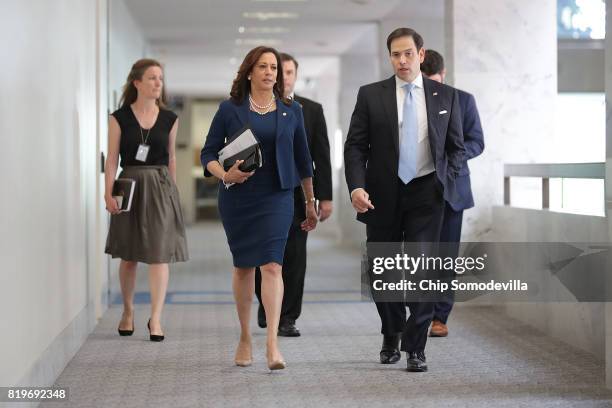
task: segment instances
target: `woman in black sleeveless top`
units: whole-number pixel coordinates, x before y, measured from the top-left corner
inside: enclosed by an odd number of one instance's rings
[[[148,326],[151,341],[162,341],[164,337],[160,321],[167,288],[169,272],[168,263],[186,261],[188,257],[186,240],[176,181],[175,142],[178,126],[177,115],[165,109],[162,68],[158,61],[143,58],[134,64],[127,80],[121,100],[121,108],[113,113],[109,122],[108,157],[105,168],[105,195],[106,209],[112,214],[105,252],[116,258],[121,258],[119,273],[124,305],[123,315],[118,330],[120,335],[132,335],[134,330],[133,298],[137,263],[141,262],[149,265],[149,278],[151,290],[151,314]],[[117,201],[111,196],[120,157],[122,170],[119,178],[133,179],[136,183],[130,211],[120,213]]]

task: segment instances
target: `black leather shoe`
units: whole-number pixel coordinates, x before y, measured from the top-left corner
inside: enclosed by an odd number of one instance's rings
[[[400,335],[389,335],[391,336],[384,335],[382,347],[380,353],[380,364],[394,364],[398,362],[401,358],[401,354],[399,348]]]
[[[258,326],[261,328],[265,328],[267,327],[265,311],[263,305],[259,304],[258,310],[257,317]]]
[[[412,372],[425,372],[428,368],[426,362],[426,358],[424,352],[407,352],[407,371]]]
[[[294,323],[283,323],[279,325],[278,334],[278,336],[287,337],[299,337],[301,334],[299,330],[295,325]]]

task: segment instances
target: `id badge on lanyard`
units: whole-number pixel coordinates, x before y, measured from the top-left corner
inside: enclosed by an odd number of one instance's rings
[[[150,148],[150,146],[145,144],[140,144],[137,151],[135,158],[137,160],[142,162],[146,162]]]
[[[150,147],[147,143],[152,127],[147,130],[146,139],[143,134],[143,129],[140,125],[136,117],[138,124],[141,137],[141,144],[139,144],[135,158],[136,160],[145,163],[147,159],[149,153]]]

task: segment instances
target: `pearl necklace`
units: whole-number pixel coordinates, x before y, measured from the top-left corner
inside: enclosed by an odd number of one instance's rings
[[[257,113],[261,115],[264,115],[270,112],[271,109],[275,100],[274,95],[272,97],[268,105],[264,106],[261,106],[257,105],[251,95],[249,95],[249,100],[251,108]]]

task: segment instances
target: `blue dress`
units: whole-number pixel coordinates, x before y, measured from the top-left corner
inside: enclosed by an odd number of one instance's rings
[[[293,189],[282,189],[279,180],[276,156],[276,139],[277,111],[263,115],[250,111],[249,116],[250,125],[263,150],[264,164],[244,183],[234,185],[227,190],[220,182],[219,195],[219,211],[233,258],[234,267],[256,267],[272,262],[282,264],[284,252],[289,230],[293,217],[294,206],[293,199]]]

